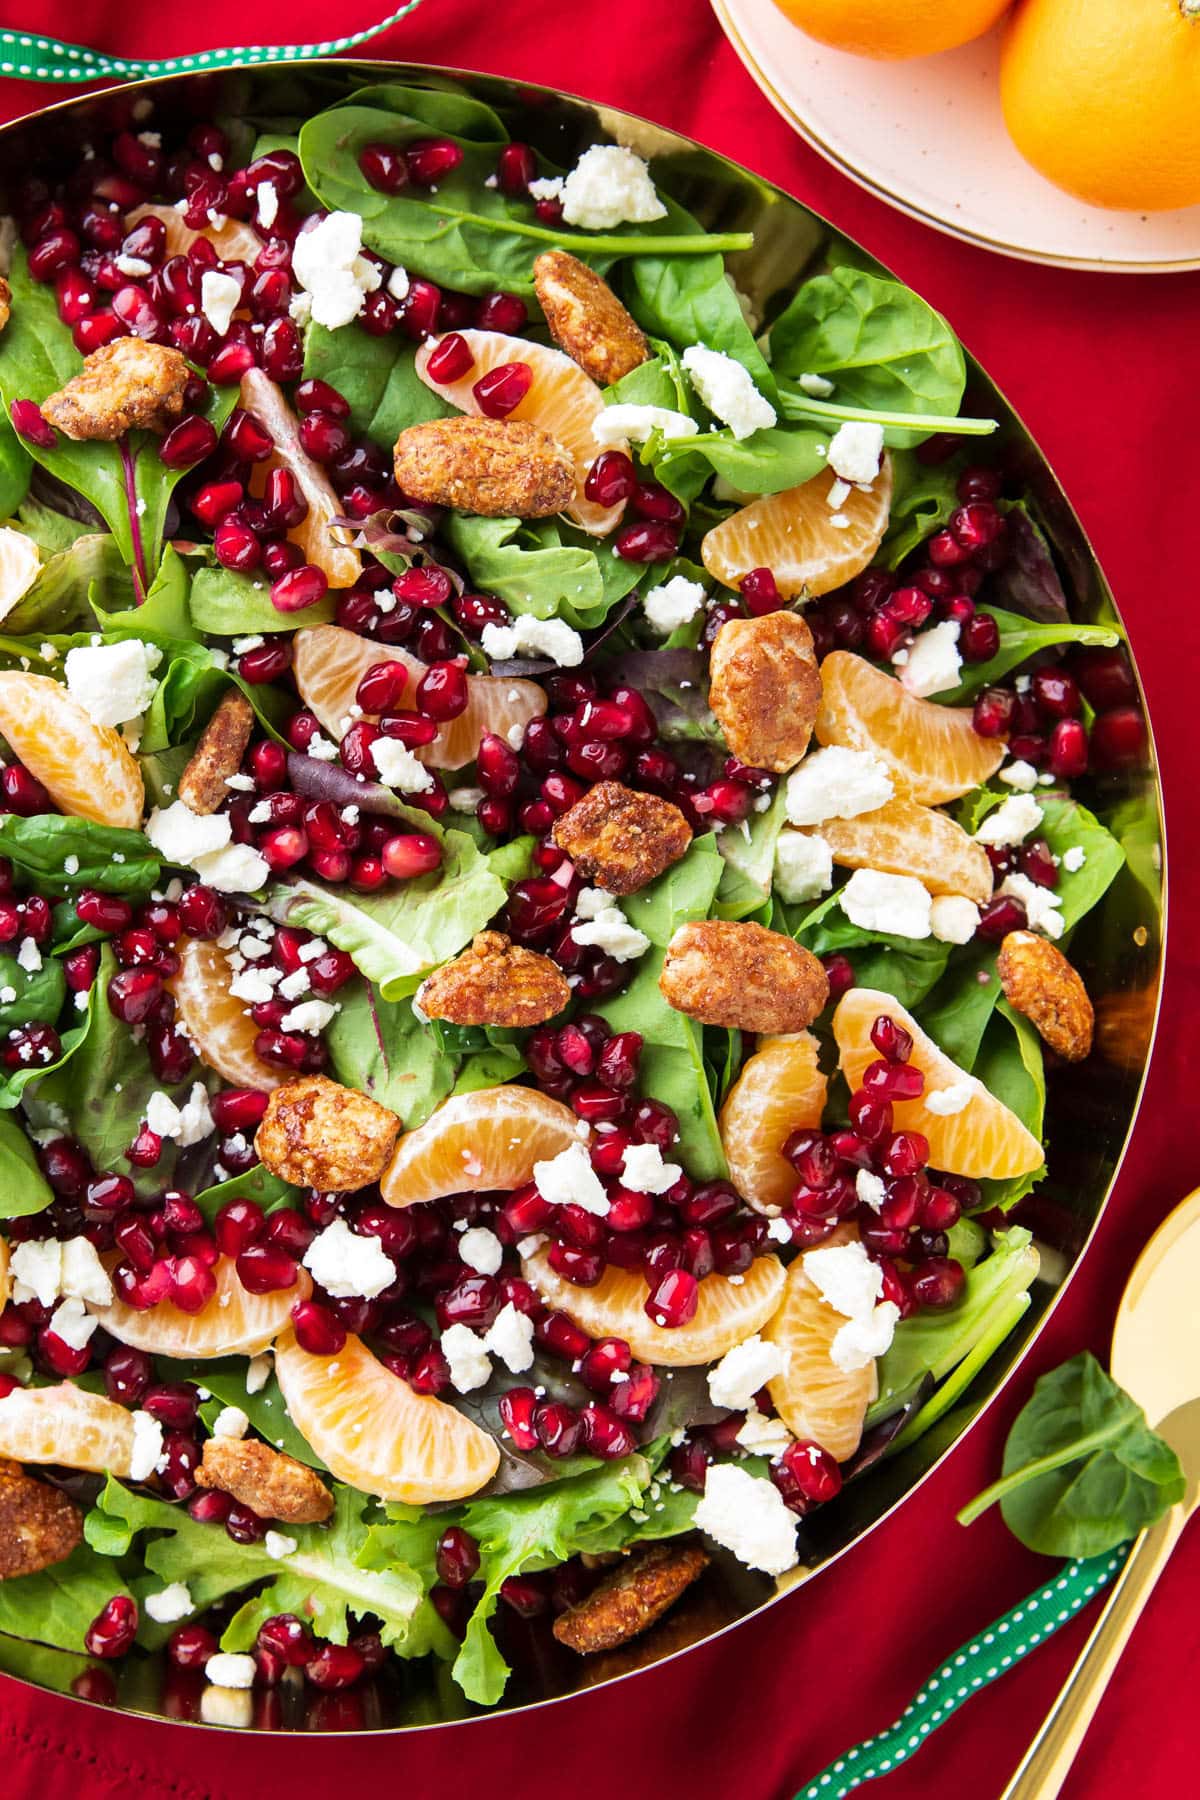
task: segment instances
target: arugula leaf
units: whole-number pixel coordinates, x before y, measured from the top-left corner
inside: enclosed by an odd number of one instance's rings
[[[83,1653],[85,1633],[111,1597],[130,1592],[110,1562],[82,1543],[66,1559],[38,1573],[0,1581],[0,1632],[62,1650]]]
[[[324,1035],[333,1075],[338,1080],[371,1096],[400,1117],[406,1130],[414,1129],[454,1090],[459,1060],[437,1048],[432,1032],[416,1018],[410,1001],[388,1002],[371,983],[363,982],[341,996],[341,1008]]]
[[[34,881],[40,892],[69,893],[88,887],[139,898],[146,896],[159,880],[161,866],[144,833],[59,814],[45,814],[26,817],[7,814],[0,816],[0,853]],[[65,866],[67,858],[75,858],[78,866],[69,872]]]
[[[511,863],[514,845],[485,856],[465,832],[446,831],[442,869],[379,896],[360,896],[301,880],[268,889],[267,908],[277,923],[306,927],[348,953],[364,977],[378,985],[385,1000],[394,1001],[414,992],[426,972],[456,954],[495,914],[507,899],[507,883],[495,870],[496,862]]]
[[[392,444],[406,426],[456,414],[457,410],[422,381],[415,371],[415,343],[398,333],[382,340],[355,324],[332,331],[314,322],[306,330],[304,379],[322,379],[335,385],[350,405],[350,423],[357,434],[368,436],[376,443]]]
[[[938,696],[939,703],[956,704],[972,697],[985,687],[992,685],[1040,651],[1066,642],[1113,648],[1122,641],[1122,634],[1115,627],[1070,621],[1042,623],[984,604],[978,609],[995,619],[1000,631],[1000,645],[995,655],[984,662],[964,665],[959,685]]]
[[[53,1195],[38,1166],[33,1146],[16,1120],[0,1113],[0,1218],[23,1217],[39,1213],[52,1203]]]
[[[282,633],[332,621],[336,617],[337,597],[331,594],[298,612],[282,614],[270,601],[270,583],[261,578],[241,573],[217,565],[199,568],[192,579],[189,605],[191,631],[182,635],[200,632],[213,636],[238,637],[262,632]]]
[[[1154,1522],[1183,1497],[1186,1483],[1174,1450],[1148,1426],[1143,1411],[1087,1351],[1040,1377],[1029,1402],[1015,1420],[1004,1451],[1003,1478],[975,1498],[957,1517],[968,1525],[998,1499],[1007,1527],[1030,1549],[1053,1556],[1085,1557],[1103,1554]]]
[[[503,600],[513,613],[545,619],[560,618],[575,629],[585,630],[600,625],[613,605],[631,591],[645,575],[645,567],[614,556],[609,545],[598,547],[595,541],[558,519],[524,521],[514,518],[485,518],[450,512],[441,526],[445,540],[466,565],[474,586]]]

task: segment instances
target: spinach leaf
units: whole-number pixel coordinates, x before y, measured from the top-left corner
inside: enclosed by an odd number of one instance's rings
[[[389,1003],[371,983],[363,982],[342,993],[340,1010],[324,1035],[334,1077],[347,1085],[366,1093],[400,1117],[407,1131],[424,1122],[436,1105],[453,1091],[460,1059],[438,1048],[430,1028],[421,1026],[408,999]]]
[[[774,374],[757,344],[726,271],[723,256],[716,254],[687,257],[646,254],[637,256],[627,267],[625,283],[626,300],[639,324],[654,337],[666,340],[681,350],[699,344],[731,356],[746,368],[760,392],[772,403],[777,397]],[[676,230],[699,231],[694,219],[673,203],[668,201],[668,223]]]
[[[147,431],[135,431],[116,443],[72,440],[59,433],[53,447],[26,446],[35,462],[82,495],[96,508],[107,524],[125,561],[133,567],[144,592],[157,570],[169,501],[184,471],[168,469],[158,454],[159,437]],[[13,295],[12,317],[0,339],[0,394],[6,412],[15,399],[28,398],[40,404],[81,371],[83,360],[58,314],[53,287],[32,280],[23,248],[16,248],[9,277]],[[237,386],[211,386],[203,411],[219,432],[237,400]]]
[[[772,365],[777,376],[795,377],[812,372],[835,382],[835,403],[870,411],[952,415],[958,412],[965,386],[965,363],[961,347],[947,321],[902,283],[844,265],[804,282],[770,330]],[[919,441],[928,431],[889,433],[889,440],[901,445]]]
[[[286,1207],[299,1205],[302,1191],[272,1174],[259,1163],[243,1175],[229,1177],[196,1193],[194,1197],[207,1222],[211,1224],[220,1208],[235,1198],[252,1199],[268,1214]]]
[[[852,924],[841,908],[837,889],[796,920],[788,908],[791,935],[818,956],[846,952],[854,968],[856,985],[876,987],[895,996],[908,1009],[915,1009],[945,973],[951,947],[932,938],[920,940],[867,932]]]
[[[40,890],[60,894],[93,888],[134,897],[145,897],[158,881],[161,870],[155,852],[143,832],[101,825],[92,821],[56,814],[26,816],[0,814],[0,853],[34,881]],[[68,871],[67,859],[74,859],[75,866]]]
[[[0,953],[0,992],[10,992],[14,998],[0,1002],[0,1034],[5,1035],[13,1028],[35,1020],[54,1025],[61,1009],[65,993],[65,976],[60,962],[52,957],[43,957],[40,967],[31,970],[24,967],[10,954]]]
[[[5,632],[15,637],[31,633],[76,633],[94,628],[94,614],[88,598],[94,586],[98,592],[111,584],[128,581],[128,574],[115,540],[107,533],[86,533],[50,555],[30,589],[4,619]]]
[[[1092,813],[1069,795],[1050,790],[1039,790],[1036,795],[1043,817],[1035,835],[1044,839],[1053,854],[1060,859],[1057,893],[1064,927],[1068,931],[1098,903],[1127,860],[1121,844]],[[965,797],[958,809],[959,822],[973,834],[986,816],[1007,796],[996,789],[982,788]],[[1084,860],[1079,869],[1069,869],[1061,860],[1072,850],[1083,850]]]
[[[1040,623],[986,604],[978,610],[993,616],[999,628],[1001,644],[995,655],[982,663],[964,665],[958,686],[938,696],[939,703],[956,704],[971,698],[983,688],[996,682],[1040,651],[1064,643],[1112,647],[1122,642],[1120,632],[1113,627],[1068,621],[1061,623]]]
[[[1042,1042],[1035,1028],[1023,1015],[1015,1011],[1006,999],[1000,996],[981,1039],[979,1050],[971,1071],[992,1095],[1008,1106],[1039,1141],[1043,1139],[1046,1090]],[[1009,1179],[985,1179],[980,1182],[986,1205],[1008,1209],[1032,1190],[1044,1173],[1044,1168]]]
[[[726,919],[743,919],[769,902],[773,881],[775,852],[780,833],[786,821],[787,783],[780,780],[768,808],[751,816],[742,827],[731,827],[721,832],[717,840],[725,864],[716,898],[716,915]]]
[[[166,545],[156,575],[140,602],[130,571],[124,571],[124,581],[114,582],[110,574],[104,582],[93,582],[89,588],[89,603],[97,623],[107,636],[116,638],[132,635],[169,647],[173,640],[190,640],[194,635],[188,609],[189,574],[185,562],[172,545]],[[114,589],[123,589],[119,605],[113,605]]]
[[[1173,1449],[1148,1426],[1142,1409],[1117,1385],[1088,1351],[1040,1377],[1029,1402],[1017,1417],[1006,1444],[1002,1478],[978,1496],[958,1515],[960,1523],[969,1524],[998,1499],[1008,1529],[1027,1547],[1048,1555],[1082,1557],[1102,1554],[1156,1521],[1185,1495],[1185,1478]]]
[[[31,457],[18,437],[6,413],[0,416],[0,520],[9,520],[25,500],[29,488],[33,465]]]
[[[65,1560],[35,1574],[6,1579],[0,1583],[0,1633],[46,1645],[56,1649],[83,1653],[85,1634],[101,1610],[116,1593],[129,1594],[112,1562],[98,1555],[85,1544],[79,1544]]]
[[[962,463],[958,457],[932,467],[922,464],[911,451],[897,450],[892,453],[893,493],[887,529],[882,548],[882,562],[890,569],[897,569],[905,558],[932,534],[943,527],[959,503],[956,486]]]
[[[382,340],[356,325],[332,331],[312,322],[306,331],[304,377],[322,379],[336,386],[350,405],[350,421],[356,433],[370,437],[375,443],[390,444],[410,425],[457,414],[457,409],[427,386],[415,372],[415,344],[398,333]]]
[[[740,491],[752,494],[773,493],[805,482],[825,469],[829,431],[810,427],[779,425],[758,430],[745,439],[737,440],[730,431],[713,431],[666,442],[655,436],[646,447],[657,478],[676,491],[674,484],[688,476],[715,474]]]
[[[41,1212],[52,1203],[53,1195],[38,1166],[33,1146],[16,1119],[0,1114],[0,1218],[23,1217]]]
[[[337,599],[332,593],[299,612],[282,614],[271,602],[269,581],[225,568],[218,565],[199,568],[192,579],[189,606],[192,631],[214,636],[237,637],[259,633],[282,633],[332,621],[336,617]]]
[[[205,1361],[202,1373],[202,1384],[213,1397],[201,1404],[201,1416],[210,1430],[223,1405],[235,1405],[245,1411],[253,1427],[268,1443],[312,1468],[324,1472],[327,1468],[292,1422],[275,1376],[271,1375],[263,1387],[251,1395],[246,1388],[248,1360],[244,1357],[230,1357]],[[158,1379],[169,1381],[190,1381],[196,1379],[197,1371],[194,1363],[159,1357],[155,1359]]]
[[[974,943],[961,956],[952,959],[943,977],[930,993],[918,1012],[922,1027],[951,1060],[967,1071],[972,1070],[979,1053],[984,1033],[1003,993],[996,971],[996,945]]]
[[[1068,602],[1047,538],[1024,503],[1017,501],[1005,508],[1008,555],[990,583],[989,597],[994,597],[1007,609],[1043,623],[1065,622],[1069,615]]]
[[[645,575],[644,567],[613,555],[609,545],[597,546],[595,541],[558,519],[528,520],[467,516],[452,511],[441,527],[447,543],[465,564],[474,586],[503,600],[513,613],[542,619],[559,618],[579,631],[599,626],[615,603],[629,593]]]
[[[293,707],[284,691],[275,685],[248,683],[226,666],[226,656],[195,641],[170,640],[165,658],[156,671],[159,685],[145,717],[140,748],[143,756],[155,756],[194,738],[215,709],[230,683],[245,695],[268,734],[282,741],[282,730]]]
[[[37,1064],[23,1065],[5,1075],[0,1084],[0,1113],[15,1107],[20,1103],[27,1089],[53,1078],[71,1061],[87,1037],[95,1008],[106,1004],[102,993],[98,995],[95,984],[88,997],[88,1006],[79,1023],[60,1029],[60,1054],[57,1060],[47,1065]],[[53,1108],[38,1114],[33,1123],[65,1130],[64,1116]],[[27,1111],[34,1112],[32,1098],[27,1105]]]

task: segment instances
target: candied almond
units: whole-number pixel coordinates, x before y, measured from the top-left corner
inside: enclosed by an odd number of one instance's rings
[[[503,933],[488,931],[476,934],[471,946],[428,978],[417,994],[417,1003],[424,1015],[460,1025],[490,1025],[520,1029],[539,1024],[561,1012],[570,1001],[570,989],[560,969],[550,958],[516,945]]]
[[[1082,1061],[1093,1047],[1094,1011],[1082,979],[1061,951],[1047,939],[1027,930],[1010,931],[1003,940],[997,960],[997,970],[1005,996],[1017,1011],[1028,1017],[1046,1043],[1068,1062]]]
[[[236,689],[223,698],[204,729],[195,749],[178,782],[177,797],[194,813],[204,815],[215,813],[231,794],[226,779],[238,770],[253,728],[254,714],[249,701]]]
[[[557,1640],[581,1655],[610,1650],[633,1639],[654,1624],[701,1575],[711,1559],[701,1545],[667,1543],[634,1552],[609,1574],[581,1602],[559,1616],[552,1629]]]
[[[295,1185],[313,1187],[321,1191],[353,1191],[377,1181],[388,1165],[401,1124],[397,1116],[369,1097],[319,1074],[288,1081],[272,1093],[254,1141],[261,1162],[271,1173]]]
[[[34,1574],[64,1560],[82,1540],[82,1513],[63,1492],[28,1475],[17,1462],[2,1460],[0,1464],[0,1580]]]
[[[334,1510],[333,1496],[314,1470],[256,1438],[211,1437],[205,1443],[196,1478],[202,1486],[219,1489],[262,1517],[295,1524],[318,1523],[328,1519]]]
[[[412,425],[400,433],[394,449],[395,479],[407,497],[419,503],[455,507],[467,513],[491,517],[544,517],[560,512],[574,500],[576,486],[574,466],[568,453],[545,429],[522,420],[499,420],[464,415]]]
[[[630,789],[617,781],[599,782],[557,819],[552,830],[553,842],[571,859],[582,878],[615,895],[628,895],[647,885],[686,853],[693,834],[684,815],[673,803],[654,795]]]
[[[779,611],[761,616],[727,621],[719,630],[711,651],[709,702],[733,754],[745,764],[782,773],[794,767],[806,752],[821,699],[822,686],[810,629],[803,619],[793,612]]]
[[[669,943],[658,986],[670,1005],[703,1023],[761,1034],[794,1033],[806,1029],[823,1009],[828,998],[828,980],[819,959],[793,939],[749,921],[704,920],[679,926]]]
[[[86,356],[81,372],[42,402],[41,411],[46,421],[72,439],[114,441],[135,427],[164,433],[182,412],[184,391],[192,371],[178,350],[132,336],[117,339]]]
[[[550,250],[536,257],[533,270],[535,292],[555,343],[593,380],[601,386],[611,385],[649,359],[650,353],[644,333],[604,279],[584,263],[564,250]]]

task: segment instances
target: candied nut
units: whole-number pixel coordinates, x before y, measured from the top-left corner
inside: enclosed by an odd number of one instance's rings
[[[300,1187],[310,1186],[322,1191],[353,1191],[378,1180],[388,1165],[401,1124],[396,1115],[370,1098],[319,1074],[291,1080],[272,1093],[254,1141],[260,1160],[273,1175]]]
[[[685,854],[692,839],[691,828],[679,807],[657,796],[628,788],[617,781],[599,782],[555,821],[551,834],[555,844],[571,859],[580,875],[614,895],[628,895],[644,887]]]
[[[0,275],[0,333],[5,328],[11,315],[11,289],[7,279]]]
[[[570,989],[559,967],[550,958],[515,945],[502,933],[488,931],[477,934],[470,947],[427,979],[416,996],[416,1003],[425,1015],[460,1025],[491,1025],[512,1028],[527,1027],[542,1023],[563,1010],[570,1000]]]
[[[563,250],[550,250],[538,256],[533,265],[534,289],[554,341],[592,380],[603,386],[611,385],[650,358],[646,336],[604,279],[583,262]]]
[[[200,1485],[222,1490],[261,1517],[299,1524],[324,1522],[334,1511],[333,1496],[314,1470],[259,1440],[211,1437],[206,1441],[196,1475]]]
[[[1080,1061],[1087,1057],[1092,1047],[1094,1024],[1093,1007],[1081,978],[1062,952],[1051,941],[1030,931],[1018,930],[1005,935],[997,960],[997,970],[1005,996],[1015,1009],[1028,1017],[1046,1043],[1067,1061]]]
[[[455,507],[468,513],[491,517],[545,517],[561,511],[575,498],[575,471],[570,455],[547,431],[526,421],[462,416],[423,422],[402,431],[394,448],[395,479],[406,496],[419,503]]]
[[[555,1639],[582,1655],[610,1650],[631,1640],[654,1624],[703,1572],[711,1559],[701,1546],[667,1542],[633,1553],[599,1583],[584,1600],[559,1616],[552,1627]]]
[[[711,651],[709,702],[733,754],[747,765],[784,773],[794,767],[806,752],[823,691],[811,631],[800,615],[785,610],[761,616],[727,621],[718,632]]]
[[[184,391],[192,371],[179,351],[132,335],[117,339],[86,356],[82,371],[42,403],[41,410],[46,421],[74,440],[116,440],[135,427],[164,433],[182,412]]]
[[[794,1033],[806,1029],[824,1008],[828,998],[828,981],[822,965],[812,953],[788,937],[749,921],[706,920],[682,925],[670,939],[658,986],[670,1005],[703,1023],[758,1033]]]
[[[213,814],[231,795],[226,779],[238,770],[253,728],[254,714],[249,701],[236,689],[223,698],[201,735],[196,748],[178,781],[177,796],[194,814]]]
[[[0,1459],[0,1580],[33,1574],[64,1560],[82,1540],[82,1515],[78,1507],[59,1490],[30,1476],[15,1462]]]

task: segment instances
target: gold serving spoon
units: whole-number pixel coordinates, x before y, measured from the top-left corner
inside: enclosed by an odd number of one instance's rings
[[[1179,1457],[1187,1483],[1184,1497],[1161,1519],[1138,1536],[1101,1615],[1059,1695],[1000,1800],[1051,1800],[1059,1793],[1109,1681],[1153,1589],[1200,1498],[1200,1313],[1195,1300],[1200,1283],[1200,1193],[1199,1189],[1172,1212],[1144,1248],[1126,1286],[1114,1326],[1111,1374],[1142,1408],[1149,1424],[1169,1443]]]

